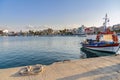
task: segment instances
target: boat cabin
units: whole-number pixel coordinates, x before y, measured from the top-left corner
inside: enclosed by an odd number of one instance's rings
[[[99,41],[111,42],[118,43],[118,38],[116,32],[111,31],[108,29],[107,28],[106,32],[102,32],[98,33],[97,37],[96,38],[96,39],[99,43]]]

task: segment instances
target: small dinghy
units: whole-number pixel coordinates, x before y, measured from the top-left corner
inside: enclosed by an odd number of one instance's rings
[[[34,75],[39,73],[43,70],[43,66],[41,65],[36,65],[34,66],[28,66],[24,68],[22,68],[19,72],[20,75]]]

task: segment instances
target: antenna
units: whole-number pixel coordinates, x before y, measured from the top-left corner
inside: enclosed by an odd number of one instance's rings
[[[108,19],[107,15],[106,13],[105,18],[102,18],[105,20],[103,24],[104,28],[105,32],[107,28],[107,22],[109,22],[109,17]]]

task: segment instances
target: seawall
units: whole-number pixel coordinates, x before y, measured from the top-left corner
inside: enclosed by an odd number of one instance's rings
[[[43,71],[36,75],[22,76],[18,74],[18,72],[22,67],[11,68],[5,69],[0,69],[0,80],[120,80],[120,55],[116,56],[109,56],[93,58],[78,60],[74,60],[61,62],[57,62],[47,66],[44,66],[44,67]]]

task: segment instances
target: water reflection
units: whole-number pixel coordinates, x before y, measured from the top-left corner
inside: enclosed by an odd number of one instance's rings
[[[82,58],[90,58],[102,56],[108,56],[113,55],[113,54],[106,52],[102,52],[88,49],[84,48],[80,48],[80,54],[83,54],[79,57]]]

